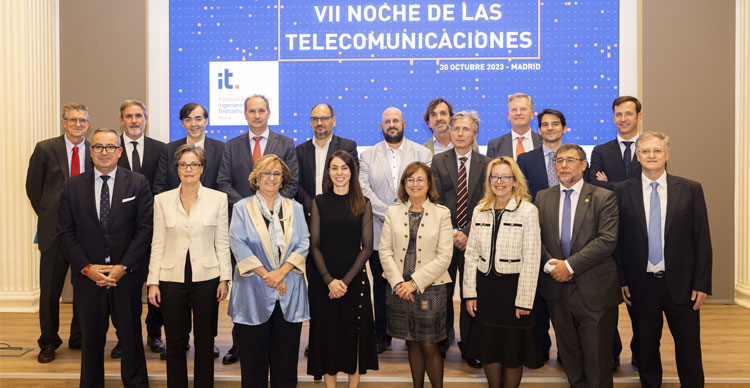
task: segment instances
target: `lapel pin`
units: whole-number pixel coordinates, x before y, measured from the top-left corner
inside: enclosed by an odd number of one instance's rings
[[[589,201],[589,199],[587,198],[583,201],[586,203],[590,202]]]

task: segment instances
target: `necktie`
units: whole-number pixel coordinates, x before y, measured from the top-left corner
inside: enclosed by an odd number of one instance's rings
[[[255,140],[255,145],[253,151],[253,159],[254,165],[260,159],[262,155],[261,156],[260,142],[263,137],[261,136],[256,136],[252,138]]]
[[[137,140],[130,143],[133,145],[132,160],[132,171],[135,172],[140,172],[141,165],[140,160],[140,156],[137,148],[138,144]]]
[[[102,227],[106,230],[107,228],[110,211],[110,199],[109,192],[108,179],[111,177],[107,175],[100,175],[103,182],[102,185],[100,197],[100,209],[99,213],[100,223]]]
[[[80,160],[79,158],[78,147],[76,146],[73,147],[73,152],[71,160],[71,164],[70,175],[71,177],[80,174]]]
[[[460,164],[458,174],[458,189],[457,212],[457,224],[459,228],[463,228],[465,226],[467,219],[467,176],[465,163],[468,158],[466,157],[459,157]]]
[[[522,141],[523,143],[524,137],[522,136],[520,136],[516,138],[518,141],[516,147],[516,152],[515,159],[517,160],[519,155],[525,152],[525,151]]]
[[[560,240],[564,258],[566,259],[570,256],[571,234],[571,201],[570,197],[574,189],[564,189],[565,196],[564,200],[563,209],[562,221],[560,229]]]
[[[551,187],[560,184],[555,172],[555,152],[550,152],[548,155],[549,162],[548,162],[546,167],[547,171],[548,185],[547,187]]]
[[[630,147],[633,142],[634,141],[625,141],[621,142],[625,145],[625,148],[623,156],[623,160],[625,169],[626,177],[630,177],[630,170],[632,158],[631,150]]]
[[[649,219],[648,230],[648,259],[651,264],[656,265],[663,260],[663,256],[661,232],[661,209],[660,198],[657,191],[658,183],[653,181],[650,185],[652,189],[650,197]]]

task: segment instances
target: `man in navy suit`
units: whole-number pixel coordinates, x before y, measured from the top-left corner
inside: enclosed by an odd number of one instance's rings
[[[534,116],[533,100],[530,96],[520,93],[518,93],[508,96],[508,109],[507,116],[512,126],[510,132],[492,140],[488,143],[487,156],[492,159],[503,156],[513,157],[516,161],[519,155],[542,146],[542,139],[540,135],[531,131],[530,123]]]
[[[58,220],[58,243],[71,264],[71,276],[81,324],[83,343],[81,359],[80,388],[104,387],[104,359],[103,354],[110,317],[117,328],[118,336],[122,341],[121,379],[124,387],[148,387],[148,381],[140,318],[142,310],[141,289],[147,273],[148,252],[153,230],[153,199],[147,179],[141,175],[117,166],[122,150],[118,133],[114,129],[103,128],[96,130],[92,138],[91,152],[94,168],[67,180],[61,196]]]
[[[565,117],[562,112],[552,109],[546,109],[537,115],[539,129],[543,142],[542,147],[533,150],[520,155],[518,159],[518,165],[526,179],[532,199],[536,197],[537,192],[559,184],[558,178],[555,172],[555,155],[557,150],[562,144],[562,136],[567,130]],[[551,339],[549,334],[550,320],[547,303],[540,295],[537,288],[534,304],[534,309],[536,313],[537,327],[537,333],[545,362],[549,358],[549,352],[551,345]]]

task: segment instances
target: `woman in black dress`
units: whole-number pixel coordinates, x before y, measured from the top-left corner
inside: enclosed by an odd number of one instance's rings
[[[326,387],[336,387],[336,373],[343,372],[349,374],[349,387],[358,387],[361,374],[368,370],[378,370],[369,282],[364,264],[372,252],[373,239],[371,203],[363,196],[359,185],[357,168],[353,157],[346,151],[337,151],[327,161],[323,183],[324,193],[314,198],[311,216],[311,254],[319,274],[318,278],[310,279],[310,304],[315,306],[311,310],[308,365],[308,374],[316,376],[324,375]]]
[[[525,179],[515,161],[509,157],[502,157],[491,161],[487,168],[484,197],[474,209],[470,233],[465,254],[465,271],[463,279],[463,287],[467,312],[473,317],[470,337],[468,341],[467,356],[481,361],[491,388],[516,387],[520,385],[524,365],[531,368],[540,367],[543,363],[535,330],[535,319],[531,313],[536,290],[541,252],[541,242],[537,208],[531,203]]]

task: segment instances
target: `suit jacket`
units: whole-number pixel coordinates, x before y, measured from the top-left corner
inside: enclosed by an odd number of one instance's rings
[[[444,206],[426,200],[423,204],[424,213],[417,232],[418,236],[416,246],[417,261],[415,270],[411,277],[417,285],[418,289],[424,291],[428,286],[450,283],[451,279],[448,271],[453,253],[453,234],[450,222],[450,211]],[[379,248],[379,256],[383,270],[383,277],[387,279],[391,287],[395,287],[399,283],[405,280],[403,274],[404,261],[409,243],[409,209],[411,205],[409,201],[389,207],[383,228]]]
[[[531,151],[519,155],[517,162],[527,182],[531,196],[535,198],[538,191],[548,188],[549,186],[546,163],[543,148],[539,147]]]
[[[280,254],[279,263],[273,256],[271,237],[257,202],[264,199],[257,195],[240,200],[234,207],[230,229],[230,245],[237,262],[233,276],[232,293],[230,298],[228,314],[232,317],[233,322],[248,325],[258,325],[267,321],[271,316],[278,297],[285,321],[295,323],[302,322],[310,318],[307,290],[304,273],[306,259],[309,248],[309,233],[302,206],[292,199],[282,198],[281,212],[286,250]],[[281,267],[285,263],[291,263],[295,267],[284,279],[288,292],[281,297],[276,290],[266,286],[263,278],[254,274],[253,269],[263,266],[266,270],[271,271]]]
[[[248,178],[254,167],[249,138],[249,133],[245,133],[228,141],[222,158],[217,181],[219,189],[227,194],[231,206],[235,203],[256,193],[251,189]],[[297,190],[299,175],[299,166],[292,139],[269,130],[269,136],[262,155],[275,154],[287,164],[291,174],[291,182],[280,192],[284,197],[293,198]]]
[[[513,157],[515,153],[515,143],[514,145],[511,131],[501,136],[492,140],[488,143],[487,156],[492,159],[503,156]],[[538,133],[531,131],[533,148],[536,149],[542,147],[542,137]],[[532,150],[526,150],[527,153]]]
[[[154,192],[154,180],[157,173],[160,158],[164,149],[165,145],[164,143],[144,135],[144,141],[143,150],[139,150],[141,158],[141,167],[139,173],[147,177],[152,192]],[[127,155],[122,155],[118,161],[118,166],[125,168],[132,171],[131,165]],[[123,153],[126,152],[124,143],[132,141],[130,139],[122,135],[120,135],[121,143],[123,147]]]
[[[180,146],[187,144],[187,138],[183,138],[171,142],[165,145],[159,159],[157,171],[154,178],[153,193],[158,194],[176,188],[180,185],[180,181],[179,176],[173,162],[174,154]],[[200,181],[203,186],[210,189],[218,190],[217,178],[223,152],[225,148],[225,143],[221,141],[206,137],[204,144],[204,148],[206,155],[206,161]]]
[[[635,154],[635,145],[631,146],[632,150],[632,159],[629,173],[626,177],[622,153],[617,138],[605,143],[595,146],[591,154],[591,164],[588,173],[588,182],[612,190],[613,188],[613,183],[625,180],[629,178],[641,175],[641,166]],[[607,176],[607,181],[597,181],[596,174],[600,171],[604,172]]]
[[[38,217],[37,229],[38,239],[38,246],[41,252],[50,248],[55,241],[57,233],[57,221],[60,196],[62,192],[64,183],[69,179],[69,170],[67,150],[63,135],[37,143],[29,161],[25,186],[27,195],[34,210]],[[85,172],[94,168],[90,157],[89,142],[85,140],[85,155],[78,156],[85,158]]]
[[[699,183],[683,178],[667,174],[667,204],[663,246],[665,270],[664,277],[671,297],[678,304],[688,303],[693,290],[711,294],[712,266],[712,248],[706,207],[702,188]],[[624,181],[616,183],[614,189],[617,194],[620,210],[620,220],[619,237],[616,253],[621,286],[628,286],[633,300],[639,301],[645,297],[646,271],[648,259],[648,234],[643,199],[642,174]]]
[[[458,184],[458,165],[455,148],[433,156],[432,168],[433,178],[438,194],[438,202],[448,208],[451,213],[451,221],[453,229],[458,229],[457,216]],[[491,159],[475,151],[472,151],[469,170],[469,175],[467,179],[467,223],[463,230],[464,234],[468,235],[471,227],[471,220],[474,208],[478,202],[482,199],[484,192],[484,183],[486,176],[486,169]]]
[[[153,223],[153,198],[147,181],[144,176],[122,168],[116,170],[108,227],[104,228],[100,225],[96,205],[94,168],[66,181],[61,197],[58,220],[58,242],[62,251],[70,263],[73,283],[85,281],[90,282],[80,271],[89,264],[105,264],[105,243],[108,246],[111,264],[127,266],[129,272],[117,284],[132,287],[140,287],[145,279],[148,260],[147,254],[152,237]]]
[[[422,145],[433,153],[433,155],[435,154],[434,147],[433,138],[431,138],[426,142],[422,144]],[[475,139],[472,145],[472,151],[474,151],[478,152],[478,144],[476,140]]]
[[[311,139],[295,147],[296,155],[300,166],[299,175],[299,186],[295,198],[298,202],[302,204],[307,218],[311,217],[312,201],[316,194],[315,189],[316,184],[315,180],[316,174],[315,146],[312,139]],[[359,163],[358,157],[357,146],[355,141],[332,135],[327,151],[326,160],[330,158],[333,153],[339,150],[343,150],[351,154],[357,164]]]
[[[617,242],[618,224],[618,214],[617,201],[613,192],[584,182],[579,196],[576,210],[572,223],[572,231],[570,255],[567,260],[574,272],[573,277],[581,296],[589,309],[599,311],[615,306],[622,300],[617,274],[617,267],[613,254]],[[543,249],[542,250],[541,269],[550,259],[564,259],[560,241],[559,213],[560,209],[560,184],[537,193],[536,204],[539,210],[539,216]],[[540,271],[539,289],[541,297],[550,301],[558,301],[562,293],[562,284],[554,280],[550,275]]]
[[[192,205],[189,216],[182,207],[178,188],[157,195],[154,199],[154,230],[152,242],[147,284],[158,285],[160,281],[185,283],[186,254],[190,252],[192,278],[193,282],[209,280],[219,277],[221,281],[231,281],[231,270],[228,228],[227,199],[225,193],[199,186],[198,198]]]
[[[362,153],[360,160],[359,182],[363,193],[372,203],[373,221],[374,247],[378,247],[387,209],[391,205],[399,203],[397,192],[398,187],[394,187],[390,165],[389,147],[385,141],[381,141]],[[430,166],[432,161],[432,153],[424,147],[405,138],[401,146],[403,150],[399,170],[399,176],[409,164],[416,161],[420,161]]]

